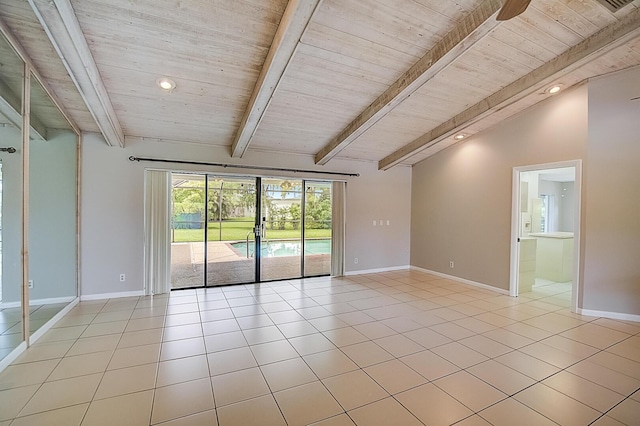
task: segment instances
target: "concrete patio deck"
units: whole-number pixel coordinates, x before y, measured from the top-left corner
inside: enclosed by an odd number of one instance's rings
[[[248,258],[238,253],[229,242],[217,242],[208,242],[207,251],[208,258],[207,269],[207,285],[212,286],[243,283],[251,283],[255,281],[254,264],[256,260],[252,257]],[[201,241],[194,243],[172,243],[171,250],[171,281],[173,289],[203,286],[204,266],[204,245]],[[266,257],[261,259],[262,273],[261,277],[262,281],[266,281],[301,277],[299,256],[281,256],[279,257]],[[331,254],[315,254],[305,256],[305,276],[321,275],[330,273]]]

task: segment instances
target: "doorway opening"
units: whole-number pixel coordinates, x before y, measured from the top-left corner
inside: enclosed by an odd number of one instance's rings
[[[327,275],[331,273],[332,205],[332,182],[294,179],[225,176],[205,174],[172,173],[171,197],[171,289],[248,283]]]
[[[536,299],[549,298],[553,303],[568,307],[575,313],[577,306],[577,298],[579,281],[580,212],[581,176],[581,161],[576,161],[516,167],[513,173],[512,208],[512,229],[510,295],[515,297],[519,295]]]

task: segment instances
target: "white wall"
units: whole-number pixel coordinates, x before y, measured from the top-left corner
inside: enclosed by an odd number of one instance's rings
[[[539,188],[539,195],[546,195],[551,196],[552,201],[549,201],[550,206],[548,206],[549,210],[547,217],[549,221],[546,228],[546,232],[550,232],[565,231],[560,228],[559,220],[560,218],[560,208],[562,188],[560,182],[551,181],[540,179]]]
[[[539,188],[539,171],[529,171],[527,172],[521,172],[520,177],[521,182],[527,182],[528,186],[526,187],[528,188],[527,193],[528,193],[527,200],[527,211],[530,212],[532,211],[532,204],[531,200],[534,199],[539,198],[540,191]]]
[[[584,240],[584,309],[619,312],[640,315],[640,201],[640,100],[630,101],[631,98],[640,96],[640,66],[629,70],[593,80],[589,83],[589,121],[588,166],[585,177],[588,190],[584,206],[584,218],[587,231]]]
[[[411,265],[448,274],[507,290],[509,286],[512,189],[513,167],[585,158],[587,135],[587,88],[583,85],[551,98],[483,133],[474,136],[464,143],[459,143],[415,165],[413,169],[412,194]],[[449,261],[455,261],[455,269],[449,269]],[[529,198],[538,189],[530,188]]]
[[[574,210],[575,200],[575,182],[561,182],[561,193],[559,207],[560,213],[559,222],[559,230],[566,232],[575,232],[575,214]]]
[[[253,170],[237,170],[203,166],[176,165],[160,163],[130,162],[127,157],[134,156],[278,167],[336,171],[360,173],[361,177],[347,178],[346,253],[346,271],[364,270],[405,266],[409,264],[411,169],[407,167],[398,167],[386,172],[379,172],[375,163],[333,159],[327,166],[314,166],[312,156],[283,155],[261,152],[250,152],[241,160],[230,158],[227,150],[198,144],[173,143],[134,139],[127,139],[127,148],[108,147],[99,135],[86,133],[83,137],[81,207],[81,296],[91,295],[143,291],[144,234],[143,229],[144,168],[148,168],[222,173],[251,174]],[[309,175],[275,172],[254,171],[256,175],[269,176],[323,178],[323,175]],[[372,219],[384,219],[385,226],[372,227]],[[126,274],[126,282],[119,282],[120,273]],[[353,263],[357,256],[359,263]]]
[[[574,216],[575,218],[574,203],[575,200],[574,193],[575,182],[564,182],[552,181],[540,179],[540,195],[553,195],[554,199],[553,211],[550,211],[550,221],[552,226],[547,229],[547,232],[574,232]]]

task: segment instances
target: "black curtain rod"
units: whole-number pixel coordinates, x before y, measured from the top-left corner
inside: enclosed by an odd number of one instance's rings
[[[185,164],[196,165],[213,166],[227,168],[250,169],[256,170],[279,171],[298,173],[310,173],[328,175],[359,177],[360,173],[347,173],[327,171],[322,171],[298,169],[283,168],[262,166],[235,165],[231,164],[201,162],[180,160],[158,159],[130,156],[129,160],[138,162],[142,161],[166,163]]]

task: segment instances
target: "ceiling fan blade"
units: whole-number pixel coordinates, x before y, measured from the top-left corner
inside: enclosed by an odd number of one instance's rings
[[[498,21],[502,21],[511,19],[519,15],[525,11],[529,4],[531,0],[505,0],[504,4],[500,10],[496,18]]]

